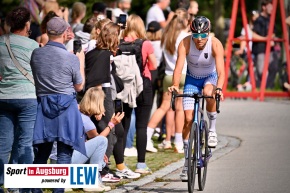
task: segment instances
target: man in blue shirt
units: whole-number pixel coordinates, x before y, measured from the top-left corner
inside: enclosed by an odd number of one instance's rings
[[[63,43],[64,43],[67,37],[67,31],[69,24],[59,17],[53,17],[47,24],[47,33],[50,41],[44,46],[33,51],[31,59],[31,66],[34,77],[36,89],[36,93],[38,102],[37,111],[37,116],[34,129],[33,143],[35,147],[35,155],[34,164],[46,164],[50,154],[54,141],[57,141],[57,164],[70,164],[72,155],[74,149],[86,155],[85,144],[85,139],[82,119],[79,111],[75,92],[83,90],[84,80],[84,53],[80,52],[75,55],[67,51]],[[54,192],[64,192],[64,189],[55,189]],[[34,189],[34,193],[39,192],[43,192],[39,189]]]

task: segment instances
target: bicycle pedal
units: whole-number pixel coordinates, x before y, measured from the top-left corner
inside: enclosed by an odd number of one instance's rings
[[[188,182],[188,180],[182,180],[182,182]]]
[[[215,146],[208,146],[208,148],[215,149],[217,147]]]

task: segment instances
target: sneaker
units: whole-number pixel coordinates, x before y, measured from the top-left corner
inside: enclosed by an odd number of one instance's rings
[[[147,140],[146,151],[147,151],[151,152],[156,153],[158,150],[154,147],[153,142],[152,140]]]
[[[74,190],[71,188],[66,188],[65,187],[64,192],[72,192]]]
[[[146,166],[145,168],[136,168],[135,172],[141,174],[151,174],[152,172],[150,168]]]
[[[175,143],[174,146],[174,152],[179,153],[184,153],[183,143],[182,142],[180,143]]]
[[[161,149],[171,149],[172,148],[171,143],[171,141],[169,141],[163,140],[162,143],[158,144],[158,148]]]
[[[102,182],[119,182],[120,180],[121,179],[113,176],[115,175],[108,173],[106,175],[102,177]]]
[[[217,136],[216,132],[209,132],[208,139],[208,146],[211,148],[215,148],[217,145],[218,139],[217,141]]]
[[[180,175],[181,182],[182,181],[188,181],[188,176],[187,173],[188,175],[187,171],[189,169],[185,166],[183,166],[183,169]]]
[[[137,157],[138,153],[137,155],[137,149],[134,147],[130,147],[132,148],[125,148],[124,155],[126,157]]]
[[[104,185],[100,182],[98,182],[98,186],[95,188],[83,188],[83,191],[86,192],[102,192],[111,190],[111,187],[110,186],[106,186]]]
[[[128,168],[124,168],[126,169],[120,170],[116,169],[116,175],[122,178],[135,179],[140,177],[141,175],[138,173],[133,172],[133,171]]]

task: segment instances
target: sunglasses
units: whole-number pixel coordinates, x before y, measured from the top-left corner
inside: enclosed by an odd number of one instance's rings
[[[192,37],[198,39],[199,38],[203,39],[208,37],[208,33],[194,33],[193,32]]]

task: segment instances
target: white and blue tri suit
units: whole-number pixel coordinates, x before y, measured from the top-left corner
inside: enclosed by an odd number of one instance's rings
[[[190,51],[186,57],[187,63],[187,72],[185,82],[184,90],[184,94],[201,93],[203,88],[206,84],[211,84],[216,86],[218,77],[217,76],[215,59],[212,54],[212,38],[209,36],[206,44],[203,50],[198,50],[195,45],[194,41],[191,38],[190,43]],[[183,97],[183,106],[184,110],[194,110],[194,99],[189,97]]]

